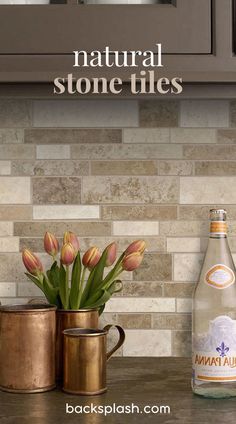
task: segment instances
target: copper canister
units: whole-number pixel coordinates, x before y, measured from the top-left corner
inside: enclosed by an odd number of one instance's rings
[[[20,393],[32,393],[48,391],[55,387],[55,357],[56,307],[48,304],[32,305],[12,305],[0,307],[0,389],[4,391]]]

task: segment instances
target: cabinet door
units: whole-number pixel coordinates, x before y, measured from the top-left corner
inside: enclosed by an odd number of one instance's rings
[[[211,54],[211,0],[170,0],[169,4],[133,5],[97,5],[75,4],[25,5],[0,6],[0,54],[7,55],[40,55],[66,55],[71,54],[73,50],[103,50],[105,46],[109,46],[112,50],[153,50],[156,43],[163,43],[163,53],[170,54]]]

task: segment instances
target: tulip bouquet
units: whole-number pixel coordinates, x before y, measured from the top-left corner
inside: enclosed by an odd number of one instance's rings
[[[71,232],[64,233],[63,244],[61,250],[59,248],[59,242],[53,234],[46,232],[44,239],[44,246],[45,250],[52,258],[52,267],[45,272],[43,266],[40,260],[34,253],[25,248],[22,254],[23,262],[28,272],[26,274],[42,291],[50,303],[55,305],[61,309],[74,309],[99,308],[100,314],[103,311],[106,303],[113,294],[122,290],[122,282],[118,278],[123,271],[132,271],[137,268],[141,264],[146,246],[144,241],[141,240],[133,241],[117,260],[117,246],[114,242],[107,246],[101,254],[97,247],[92,247],[87,250],[81,258],[79,241],[76,235]],[[105,268],[114,265],[110,271],[104,275]],[[60,251],[60,258],[58,259],[59,249]]]

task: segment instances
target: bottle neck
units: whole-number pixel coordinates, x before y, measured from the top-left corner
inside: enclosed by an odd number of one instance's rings
[[[222,238],[226,238],[227,236],[227,225],[225,221],[212,221],[210,225],[210,238],[214,238],[217,239]]]

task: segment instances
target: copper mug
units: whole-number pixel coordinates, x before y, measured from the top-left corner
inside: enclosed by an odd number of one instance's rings
[[[118,325],[108,325],[101,329],[86,329],[78,328],[68,329],[63,331],[64,337],[64,349],[63,353],[64,359],[64,367],[63,390],[68,393],[83,395],[94,395],[103,393],[107,391],[106,380],[106,363],[117,349],[123,345],[125,338],[125,331]],[[107,335],[111,327],[116,327],[119,333],[119,340],[112,350],[107,353]]]

